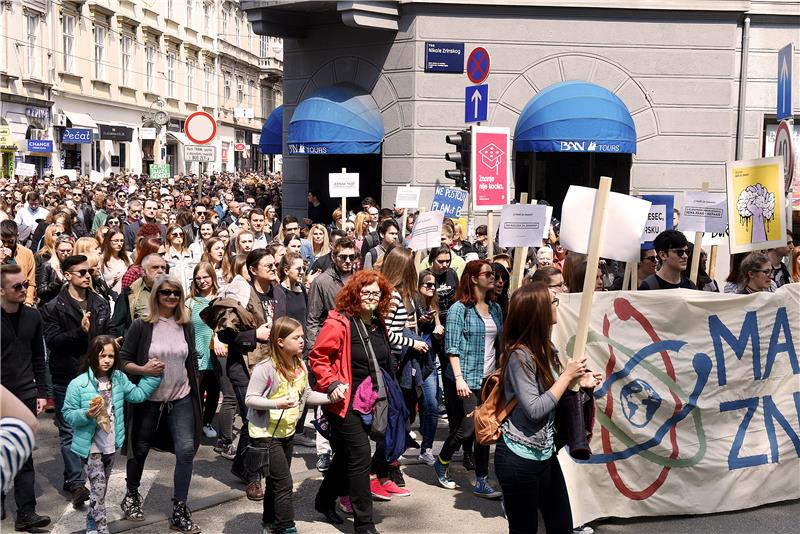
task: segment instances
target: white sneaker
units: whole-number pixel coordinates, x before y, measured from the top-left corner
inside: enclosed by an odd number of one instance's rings
[[[576,534],[592,534],[594,533],[594,529],[590,526],[582,525],[583,526],[578,526],[573,529],[573,533]]]
[[[433,466],[436,458],[429,448],[425,450],[420,452],[419,456],[419,460],[426,465]]]
[[[217,437],[217,433],[215,429],[209,424],[203,426],[203,431],[204,435],[208,438],[215,438]]]

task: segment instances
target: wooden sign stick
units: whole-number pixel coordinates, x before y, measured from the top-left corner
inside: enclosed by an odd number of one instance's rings
[[[487,250],[487,259],[491,262],[494,255],[494,245],[495,233],[493,216],[493,212],[491,210],[487,212],[488,219],[487,220],[487,233],[488,237]]]
[[[600,257],[599,252],[602,245],[606,206],[611,186],[612,178],[601,177],[595,200],[590,229],[586,271],[584,281],[579,316],[572,353],[573,358],[583,356],[586,346],[594,292]],[[570,387],[573,391],[579,390],[579,381],[575,380]]]
[[[690,279],[693,283],[697,284],[699,268],[700,254],[702,250],[702,240],[703,232],[695,232],[693,251],[691,260]],[[705,180],[702,184],[702,191],[707,192],[709,188],[709,183]]]
[[[515,247],[514,260],[511,276],[511,285],[509,294],[513,293],[521,284],[524,272],[525,261],[528,251],[528,247]],[[528,202],[528,193],[526,192],[521,193],[520,203],[524,204]],[[531,200],[532,204],[536,203],[536,200]]]
[[[711,248],[708,263],[708,271],[709,277],[713,280],[715,279],[717,259],[718,249],[718,245],[712,245]]]
[[[626,262],[625,272],[623,278],[622,290],[626,290],[630,287],[631,275],[631,262]]]

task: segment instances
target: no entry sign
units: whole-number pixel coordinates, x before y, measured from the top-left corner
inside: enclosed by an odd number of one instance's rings
[[[209,113],[200,111],[188,116],[185,122],[184,131],[189,140],[196,144],[206,144],[210,142],[215,138],[217,131],[217,127],[215,119]]]
[[[467,61],[467,75],[471,82],[476,83],[480,83],[484,81],[489,74],[490,66],[490,57],[488,51],[482,47],[477,47],[471,52]]]

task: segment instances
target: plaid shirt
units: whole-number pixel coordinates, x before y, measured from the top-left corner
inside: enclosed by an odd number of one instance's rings
[[[448,309],[445,336],[445,351],[447,355],[458,355],[462,376],[471,390],[479,390],[484,376],[493,370],[484,371],[485,333],[485,323],[474,306],[466,307],[462,302],[456,302]],[[495,341],[495,354],[499,352],[503,321],[501,307],[494,302],[489,302],[489,309],[498,331]],[[449,379],[455,380],[451,365],[446,372]]]

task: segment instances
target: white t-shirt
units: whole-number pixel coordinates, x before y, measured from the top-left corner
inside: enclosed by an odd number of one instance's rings
[[[485,325],[485,343],[483,377],[486,377],[494,371],[496,366],[495,343],[496,337],[498,333],[498,330],[492,315],[486,316],[480,315]]]
[[[98,425],[94,437],[90,451],[92,453],[113,454],[116,450],[115,442],[116,442],[114,422],[115,415],[113,408],[112,385],[108,377],[98,377],[98,389],[104,400],[105,408],[109,416],[110,422],[110,432],[106,433]]]

